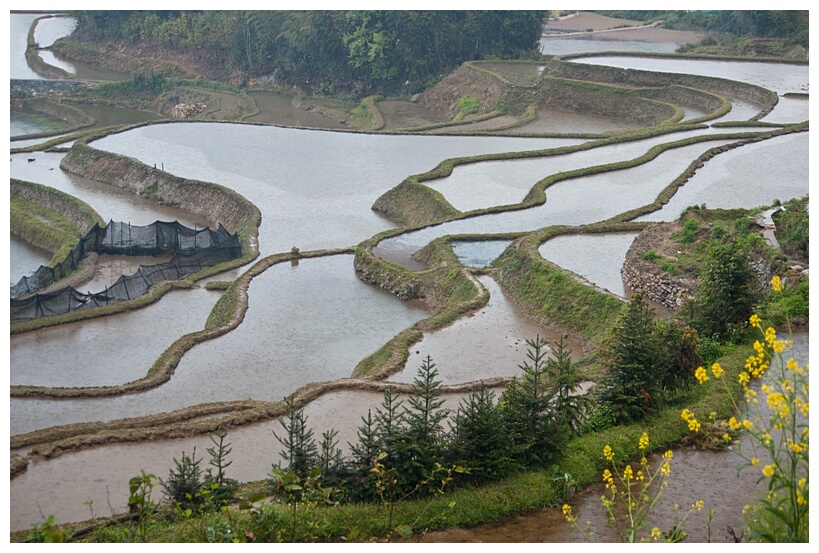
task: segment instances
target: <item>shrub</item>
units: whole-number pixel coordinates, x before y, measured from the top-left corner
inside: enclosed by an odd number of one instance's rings
[[[161,485],[167,496],[176,504],[184,508],[189,508],[200,505],[204,499],[201,493],[203,484],[202,479],[202,471],[200,467],[201,458],[197,459],[194,447],[193,454],[189,456],[183,451],[180,461],[174,458],[174,466],[170,471],[167,481],[160,480]]]
[[[649,261],[653,261],[661,257],[655,250],[651,249],[650,249],[643,253],[642,258]]]
[[[474,113],[478,111],[480,107],[478,99],[472,96],[464,95],[458,101],[457,105],[460,113],[465,116]]]

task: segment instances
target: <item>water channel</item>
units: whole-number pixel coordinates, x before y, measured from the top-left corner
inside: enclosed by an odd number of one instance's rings
[[[92,145],[131,156],[181,176],[216,182],[236,190],[258,206],[264,216],[259,238],[262,255],[288,250],[295,244],[303,250],[353,245],[393,225],[370,210],[373,200],[411,174],[429,170],[445,158],[483,153],[551,148],[581,143],[576,139],[534,139],[481,137],[383,136],[230,124],[190,123],[153,125],[110,136]],[[277,400],[308,383],[349,377],[356,363],[428,313],[422,304],[402,302],[355,277],[349,254],[276,265],[251,282],[249,308],[243,324],[223,337],[201,344],[185,354],[169,383],[148,392],[100,400],[10,400],[10,430],[13,435],[69,422],[104,421],[169,411],[200,403],[238,399]],[[142,310],[11,337],[11,384],[87,386],[123,383],[142,377],[171,340],[201,327],[220,293],[197,289],[173,292]],[[123,510],[127,479],[143,468],[163,477],[182,450],[204,452],[210,440],[203,438],[104,447],[31,462],[27,471],[11,481],[12,529],[28,528],[42,520],[39,513],[55,514],[60,522],[81,520]],[[645,166],[561,182],[549,188],[545,205],[523,211],[472,218],[417,231],[378,246],[402,260],[437,236],[531,230],[550,225],[593,223],[653,201],[659,191],[704,150],[730,141],[716,139],[666,152]],[[491,292],[488,305],[413,345],[407,367],[389,380],[411,383],[420,360],[430,354],[448,384],[516,374],[525,350],[525,339],[546,333],[513,306],[490,277],[478,281]],[[696,189],[724,192],[724,206],[713,196],[691,196],[654,214],[660,220],[675,219],[686,205],[706,202],[709,207],[750,207],[807,193],[808,133],[801,133],[737,148],[710,161],[677,194]],[[429,183],[462,211],[519,202],[539,179],[558,172],[638,157],[654,145],[698,134],[719,134],[710,129],[603,147],[573,154],[528,160],[477,163],[457,168],[450,177]],[[106,218],[144,225],[157,219],[178,220],[190,226],[216,223],[145,203],[114,188],[66,174],[58,169],[62,153],[12,154],[10,176],[51,186],[84,200]],[[542,256],[623,297],[619,267],[634,234],[560,236],[541,245]],[[354,440],[359,419],[381,402],[378,393],[341,391],[324,395],[305,409],[318,432],[333,427],[340,430],[341,444]],[[274,421],[233,430],[234,479],[263,479],[278,459]],[[547,529],[536,535],[510,533],[513,541],[570,541],[562,517],[543,510],[534,526]],[[458,243],[454,251],[477,266],[489,264],[507,242]],[[785,74],[770,81],[778,93],[807,90],[807,72],[791,81]],[[705,462],[701,452],[675,454],[675,474]],[[795,101],[784,112],[782,122],[807,120],[807,101]],[[495,528],[487,534],[460,535],[463,541],[503,541],[504,530]],[[731,120],[747,119],[757,112],[752,106],[730,112]],[[11,275],[27,273],[24,258],[12,257]],[[697,63],[676,60],[678,71],[694,73]],[[714,483],[687,482],[694,496]],[[755,80],[737,65],[736,80]],[[762,182],[759,174],[786,176]],[[717,467],[735,466],[732,461],[715,460]],[[461,396],[453,395],[448,406],[454,408]],[[746,194],[752,181],[762,186]]]

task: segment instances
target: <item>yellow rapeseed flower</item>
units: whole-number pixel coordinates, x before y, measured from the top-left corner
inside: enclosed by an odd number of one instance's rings
[[[651,536],[655,541],[661,537],[661,532],[658,527],[654,527],[651,531]]]
[[[747,385],[750,381],[750,377],[748,373],[746,372],[741,372],[738,379],[740,383],[744,386],[748,386]]]
[[[768,327],[765,331],[765,339],[769,347],[773,347],[775,341],[777,336],[774,327]]]
[[[643,450],[647,448],[649,444],[649,438],[647,432],[643,432],[643,433],[639,439],[639,441],[638,446],[640,450]]]
[[[760,328],[761,330],[761,320],[759,316],[756,314],[752,314],[749,320],[752,327]]]
[[[777,275],[772,278],[771,283],[772,287],[775,292],[781,292],[783,288],[780,277]]]
[[[704,506],[704,502],[703,500],[699,500],[691,507],[696,508],[697,511],[701,511]]]
[[[774,465],[770,465],[770,464],[765,466],[762,470],[763,475],[768,478],[770,478],[774,475],[775,471]]]
[[[759,464],[759,459],[757,458],[752,458],[751,461],[751,465],[754,466],[758,466]]]
[[[695,377],[700,385],[701,384],[702,384],[709,380],[709,377],[708,377],[705,369],[701,366],[695,370]]]
[[[609,445],[608,444],[604,446],[603,453],[604,456],[607,461],[612,461],[614,456],[614,453]]]
[[[718,379],[721,378],[724,373],[724,372],[720,364],[715,362],[712,366],[711,368],[713,376]]]

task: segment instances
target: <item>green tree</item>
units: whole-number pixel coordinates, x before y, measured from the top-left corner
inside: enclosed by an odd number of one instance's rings
[[[692,324],[701,334],[723,340],[729,339],[734,327],[745,325],[753,311],[755,296],[752,290],[753,275],[748,264],[748,248],[741,239],[725,242],[714,242],[709,244],[706,251],[706,260],[704,269],[700,274],[701,281],[697,306],[697,314]]]
[[[444,403],[442,396],[442,383],[438,378],[438,368],[428,355],[422,363],[414,380],[412,392],[408,398],[409,406],[405,410],[404,418],[407,422],[404,449],[401,461],[401,476],[404,481],[413,486],[425,479],[436,463],[442,462],[443,453],[443,434],[442,421],[448,416],[449,410],[441,408]]]
[[[659,351],[654,336],[654,314],[645,301],[642,294],[638,293],[632,297],[625,312],[621,317],[614,331],[613,344],[608,351],[611,364],[610,371],[601,399],[609,404],[617,422],[640,420],[651,410],[659,399],[663,378],[662,368],[658,366]]]
[[[472,482],[481,483],[497,480],[507,476],[518,467],[513,457],[514,442],[499,408],[495,401],[495,394],[482,385],[478,391],[472,393],[460,403],[450,427],[448,455],[454,464],[469,468],[469,478]]]
[[[515,444],[515,459],[525,466],[546,466],[553,460],[557,453],[555,445],[554,412],[551,405],[556,393],[554,386],[550,385],[547,364],[548,342],[538,335],[534,340],[528,339],[527,360],[520,367],[523,372],[522,378],[514,378],[501,397],[502,412]]]
[[[565,346],[562,336],[552,347],[552,358],[547,359],[547,368],[550,383],[554,386],[554,397],[552,403],[557,431],[557,435],[563,440],[578,433],[584,418],[590,407],[590,399],[584,394],[580,394],[579,391],[582,380],[571,358],[572,352]]]
[[[305,478],[317,464],[317,445],[313,434],[313,430],[307,427],[307,419],[302,409],[296,409],[295,400],[293,396],[289,396],[284,400],[288,411],[279,421],[284,431],[282,438],[274,432],[274,436],[285,449],[280,452],[281,457],[287,461],[288,470],[301,478]]]

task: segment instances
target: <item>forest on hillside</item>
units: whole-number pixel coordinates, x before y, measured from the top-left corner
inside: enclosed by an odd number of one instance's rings
[[[438,77],[468,60],[492,58],[517,58],[536,51],[546,13],[542,11],[107,11],[73,11],[79,23],[74,39],[100,43],[148,44],[194,55],[209,65],[229,73],[253,76],[272,76],[276,83],[297,85],[328,96],[347,91],[362,94],[402,91],[413,93],[426,89]]]

